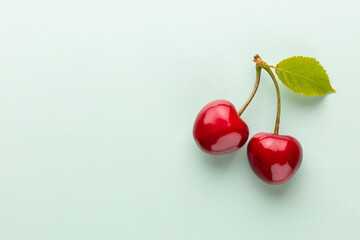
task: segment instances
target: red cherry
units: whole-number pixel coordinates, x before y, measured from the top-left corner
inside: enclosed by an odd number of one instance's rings
[[[193,133],[195,140],[199,147],[199,148],[208,153],[216,155],[228,153],[235,151],[244,145],[248,138],[249,134],[248,128],[246,124],[239,116],[234,106],[231,102],[224,100],[215,100],[204,106],[197,116],[194,124]]]
[[[302,159],[302,148],[299,142],[294,137],[267,133],[258,133],[250,140],[247,149],[248,159],[251,167],[257,176],[268,184],[282,184],[292,177],[300,166]]]

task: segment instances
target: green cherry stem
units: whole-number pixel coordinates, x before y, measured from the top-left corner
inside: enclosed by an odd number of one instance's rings
[[[277,112],[275,126],[274,130],[274,134],[278,135],[279,133],[280,116],[281,108],[281,103],[280,92],[278,84],[276,79],[272,71],[269,67],[270,66],[264,66],[264,69],[268,72],[272,79],[274,83],[276,89],[277,97]]]
[[[280,116],[281,108],[281,102],[279,86],[275,77],[273,73],[268,64],[261,59],[259,55],[255,55],[254,57],[254,61],[256,64],[256,66],[262,68],[268,72],[274,83],[276,89],[277,97],[277,112],[275,126],[274,130],[274,134],[278,135],[279,133]]]
[[[238,111],[238,116],[240,117],[241,115],[245,110],[249,104],[252,100],[256,93],[259,85],[261,73],[261,67],[257,67],[256,65],[256,79],[254,87],[252,92],[249,97],[245,103]]]

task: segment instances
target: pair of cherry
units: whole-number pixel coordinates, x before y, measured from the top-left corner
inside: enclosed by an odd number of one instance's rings
[[[273,80],[277,91],[278,107],[275,129],[274,133],[259,133],[253,136],[249,142],[247,148],[247,154],[250,165],[255,174],[261,179],[269,184],[280,184],[285,182],[293,176],[301,164],[302,158],[302,148],[299,142],[294,138],[290,136],[280,135],[278,133],[280,117],[280,95],[278,86],[275,78],[269,67],[257,56],[253,59],[256,63],[257,79],[252,93],[247,101],[241,109],[237,111],[233,104],[226,100],[216,100],[211,102],[204,106],[197,116],[193,130],[193,134],[196,142],[200,148],[207,153],[216,155],[229,153],[237,150],[243,146],[247,141],[249,136],[248,126],[240,117],[254,96],[259,85],[261,68],[265,70],[269,73]]]

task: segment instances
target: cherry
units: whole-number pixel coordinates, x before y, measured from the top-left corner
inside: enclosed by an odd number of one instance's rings
[[[204,106],[198,114],[194,124],[193,135],[199,148],[208,153],[216,155],[229,153],[237,150],[244,145],[248,138],[249,132],[247,125],[239,116],[233,104],[226,100],[215,100]]]
[[[251,167],[258,177],[267,183],[272,184],[280,184],[285,182],[290,179],[301,165],[302,157],[302,148],[299,142],[294,138],[290,136],[280,135],[268,133],[258,133],[250,140],[247,149],[248,159]]]
[[[289,180],[295,173],[301,164],[302,158],[302,148],[299,142],[294,138],[290,136],[279,135],[280,114],[281,106],[281,101],[279,87],[275,77],[269,66],[261,59],[259,55],[255,55],[254,60],[257,69],[262,68],[268,72],[274,83],[277,95],[277,112],[274,133],[258,133],[251,139],[248,145],[247,150],[248,159],[251,167],[257,176],[268,184],[281,184]]]

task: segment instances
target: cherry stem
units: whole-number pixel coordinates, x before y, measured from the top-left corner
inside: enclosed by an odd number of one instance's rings
[[[276,89],[277,97],[277,112],[275,126],[274,130],[274,134],[278,135],[279,133],[280,116],[281,108],[281,102],[279,86],[275,77],[269,65],[261,59],[259,55],[255,55],[254,58],[254,62],[255,62],[257,67],[264,68],[268,73],[272,79],[274,83]],[[273,67],[272,65],[271,67]]]
[[[261,73],[261,67],[256,67],[256,79],[254,87],[252,92],[247,100],[244,104],[238,111],[238,116],[240,117],[252,100],[256,93],[259,85]]]
[[[278,84],[276,79],[271,69],[267,66],[263,68],[268,72],[272,79],[274,83],[276,89],[277,97],[277,112],[275,126],[274,130],[274,134],[278,135],[279,133],[280,116],[281,108],[281,103],[280,92]]]

